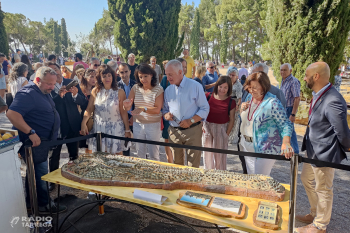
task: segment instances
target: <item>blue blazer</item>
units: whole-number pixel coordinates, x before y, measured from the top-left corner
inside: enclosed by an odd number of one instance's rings
[[[306,152],[308,158],[335,163],[340,163],[346,156],[345,152],[350,151],[350,131],[347,122],[347,105],[342,95],[332,86],[315,104],[309,117],[307,129],[303,141],[301,150]]]
[[[86,109],[88,104],[88,100],[87,99],[81,90],[79,85],[77,85],[78,91],[78,96],[74,99],[70,93],[67,93],[62,99],[58,94],[53,91],[52,92],[53,101],[55,102],[56,109],[60,116],[61,122],[61,127],[60,125],[61,133],[62,138],[66,137],[71,130],[74,132],[79,132],[81,128],[81,122],[82,120],[81,115],[78,110],[78,104],[81,109]],[[63,85],[67,86],[72,80],[63,78]]]

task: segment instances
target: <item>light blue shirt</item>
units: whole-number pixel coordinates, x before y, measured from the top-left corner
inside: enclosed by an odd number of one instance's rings
[[[184,76],[179,86],[174,85],[170,85],[165,91],[164,97],[163,114],[170,112],[180,121],[191,118],[195,115],[199,116],[204,120],[206,119],[209,113],[209,105],[206,97],[203,90],[203,86],[197,82]],[[171,126],[176,127],[180,126],[174,121],[169,121]]]
[[[314,91],[312,92],[313,98],[312,107],[314,106],[316,101],[320,96],[331,84],[329,83],[320,90],[316,93]]]
[[[124,87],[125,92],[126,96],[126,98],[128,98],[131,90],[130,81],[129,79],[129,85],[127,85],[123,82],[122,78],[120,81],[121,81]],[[131,108],[128,112],[131,116]]]
[[[205,76],[202,79],[202,83],[205,89],[205,86],[216,82],[218,79],[218,75],[216,71],[214,71],[214,74],[212,74],[207,71]],[[212,93],[214,89],[214,87],[213,87],[209,89],[206,89],[207,92],[211,92]]]

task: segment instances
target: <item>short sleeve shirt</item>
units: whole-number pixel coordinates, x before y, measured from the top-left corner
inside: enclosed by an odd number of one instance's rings
[[[135,70],[138,65],[138,63],[137,65],[136,63],[132,66],[128,64],[128,66],[131,72],[130,77],[130,79],[134,80],[135,82],[136,80],[134,75],[135,71]]]
[[[9,109],[21,114],[24,120],[31,128],[35,130],[38,136],[50,139],[51,131],[54,130],[53,139],[57,139],[58,131],[60,124],[60,118],[58,114],[55,110],[55,105],[50,95],[48,94],[43,94],[37,86],[36,84],[31,81],[28,84],[18,91]],[[28,139],[27,132],[23,132],[19,131],[19,136],[21,141],[23,142]],[[17,130],[14,126],[13,128]]]
[[[213,75],[207,71],[205,76],[202,79],[202,83],[204,87],[207,85],[214,83],[218,80],[218,76],[216,70]],[[214,89],[214,87],[210,87],[212,88],[206,89],[207,92],[211,92],[212,93]]]
[[[8,75],[8,65],[9,65],[8,61],[4,60],[4,62],[2,64],[4,73],[6,74],[4,75]]]
[[[287,102],[286,105],[286,107],[292,107],[294,104],[294,98],[299,97],[300,97],[300,83],[298,79],[296,79],[292,74],[288,76],[284,81],[282,79],[281,86],[281,90],[283,93]]]
[[[186,60],[187,64],[187,72],[185,76],[188,78],[192,78],[193,66],[194,68],[196,64],[195,63],[193,59],[193,57],[192,59],[189,55],[187,58],[183,57]]]
[[[85,69],[89,68],[89,65],[84,62],[80,61],[79,62],[75,62],[73,66],[74,69],[76,65],[81,64],[83,65]]]
[[[223,100],[219,100],[214,98],[214,94],[212,94],[208,102],[210,107],[209,115],[208,116],[206,120],[207,122],[219,124],[224,124],[230,121],[228,110],[231,97],[226,98],[228,99]],[[231,101],[230,111],[236,107],[235,101]],[[210,93],[206,93],[206,94],[207,99]]]

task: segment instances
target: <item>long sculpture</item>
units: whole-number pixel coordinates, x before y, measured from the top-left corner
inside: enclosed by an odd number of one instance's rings
[[[227,171],[215,170],[209,170],[186,167],[179,167],[160,164],[147,160],[131,157],[119,156],[98,152],[91,155],[84,155],[73,161],[66,164],[62,167],[62,176],[68,179],[85,184],[91,185],[132,187],[171,190],[180,189],[226,194],[246,197],[250,197],[275,201],[283,201],[285,194],[285,188],[278,182],[268,176],[262,175],[246,175]]]

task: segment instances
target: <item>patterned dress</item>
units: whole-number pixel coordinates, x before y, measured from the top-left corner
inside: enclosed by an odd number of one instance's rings
[[[112,135],[119,136],[125,136],[125,127],[120,113],[119,106],[118,90],[108,89],[110,90],[103,89],[98,92],[95,100],[94,123],[91,133],[95,133],[100,132]],[[102,141],[102,151],[107,152],[113,154],[118,153],[125,150],[124,141],[118,140],[117,139],[103,138]],[[92,138],[88,140],[89,151],[90,149],[93,152],[97,151],[96,138]]]
[[[241,121],[239,115],[240,114],[239,111],[235,113],[235,119],[234,126],[231,131],[230,133],[228,142],[231,144],[237,144],[239,139],[238,135],[239,131],[240,121]],[[233,86],[232,92],[232,96],[235,97],[236,105],[237,106],[238,106],[238,102],[242,97],[242,92],[243,86],[239,81],[237,78],[237,80]]]

